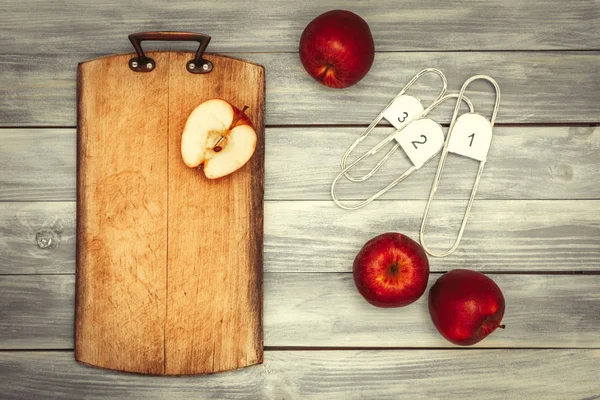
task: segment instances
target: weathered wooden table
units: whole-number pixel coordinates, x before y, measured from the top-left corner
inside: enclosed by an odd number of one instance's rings
[[[321,398],[325,399],[534,398],[546,399],[599,398],[600,392],[600,128],[600,1],[529,0],[439,2],[435,0],[336,2],[203,1],[3,0],[0,6],[0,386],[0,399],[159,398]],[[162,378],[113,373],[76,364],[73,355],[75,231],[75,75],[77,62],[101,55],[131,51],[126,34],[150,30],[202,31],[214,36],[208,51],[226,53],[264,64],[267,71],[267,156],[265,238],[265,365],[206,377]],[[506,294],[505,328],[469,349],[455,348],[436,332],[428,317],[426,297],[406,309],[375,309],[360,298],[350,276],[352,259],[365,240],[385,231],[400,231],[416,238],[437,161],[432,162],[377,202],[355,213],[341,210],[330,201],[329,185],[339,169],[340,157],[351,142],[414,73],[425,67],[438,67],[448,75],[450,90],[457,90],[467,77],[480,72],[496,77],[504,93],[488,163],[461,247],[451,258],[431,259],[432,283],[442,272],[462,266],[490,274]],[[303,71],[296,50],[303,27],[316,15],[338,7],[358,12],[370,24],[378,50],[372,71],[357,85],[343,91],[320,86]],[[476,169],[475,163],[455,157],[448,163],[443,184],[433,208],[430,242],[440,247],[452,242]],[[386,183],[409,164],[399,153],[377,177],[361,186],[341,185],[345,198],[360,198]],[[483,84],[470,96],[482,113],[490,110],[491,98]],[[417,88],[422,98],[433,97],[436,87],[433,79]],[[439,122],[449,122],[451,103],[434,113]],[[376,130],[374,141],[381,138],[390,128]]]

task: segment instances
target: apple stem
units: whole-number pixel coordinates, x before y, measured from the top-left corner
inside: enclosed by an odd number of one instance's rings
[[[238,115],[236,119],[232,122],[230,126],[233,127],[238,123],[241,118],[245,113],[245,111],[250,107],[246,105],[245,105],[242,110],[240,115]]]
[[[498,325],[498,328],[505,329],[505,325],[503,323],[502,325]]]
[[[240,115],[238,115],[236,119],[231,123],[230,128],[234,127],[241,118],[245,113],[245,111],[250,107],[246,105],[245,105],[242,110]],[[222,135],[213,146],[213,151],[218,152],[219,152],[223,149],[218,145],[226,138],[224,137],[226,136]]]

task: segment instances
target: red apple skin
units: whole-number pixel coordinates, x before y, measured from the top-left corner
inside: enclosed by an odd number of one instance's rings
[[[365,20],[350,11],[340,10],[332,10],[319,16],[307,25],[300,39],[299,50],[300,59],[305,69],[312,77],[326,86],[334,88],[343,88],[351,86],[360,81],[369,71],[374,60],[375,50],[373,38],[369,27]]]
[[[245,111],[241,110],[236,107],[232,105],[231,106],[233,110],[234,114],[231,126],[230,125],[230,130],[237,126],[244,125],[248,125],[254,129],[255,129],[252,122],[246,114]]]
[[[482,340],[498,327],[505,328],[501,323],[505,309],[505,302],[503,294],[495,282],[484,274],[474,271],[462,269],[455,269],[445,274],[437,280],[430,290],[429,295],[429,311],[433,322],[438,331],[449,341],[455,344],[465,346],[472,345]]]
[[[353,266],[353,273],[354,281],[359,292],[370,304],[379,307],[401,307],[411,304],[421,297],[426,289],[429,276],[429,263],[426,253],[420,245],[408,237],[400,233],[389,232],[379,235],[370,240],[364,245],[355,258]]]

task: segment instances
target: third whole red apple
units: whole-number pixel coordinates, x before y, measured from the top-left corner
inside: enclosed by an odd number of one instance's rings
[[[502,324],[505,308],[505,302],[504,297],[500,289],[492,279],[479,272],[462,269],[455,269],[441,276],[431,288],[429,294],[429,310],[432,321],[439,332],[449,341],[458,345],[472,345],[482,340],[498,328],[505,328]]]

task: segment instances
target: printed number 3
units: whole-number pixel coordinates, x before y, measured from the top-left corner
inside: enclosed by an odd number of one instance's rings
[[[475,133],[472,134],[467,137],[471,138],[469,146],[470,147],[472,146],[475,134]]]
[[[403,113],[402,117],[398,117],[398,121],[401,123],[403,123],[406,119],[408,117],[408,113],[404,112]]]
[[[424,135],[420,135],[420,137],[424,140],[421,142],[417,141],[413,141],[411,142],[415,149],[417,149],[417,144],[425,144],[427,141],[427,137]]]

